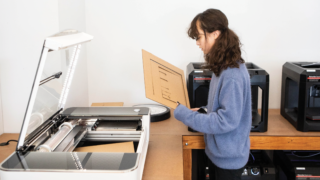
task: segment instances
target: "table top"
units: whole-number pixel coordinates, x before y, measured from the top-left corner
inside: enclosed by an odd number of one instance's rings
[[[145,168],[143,179],[160,179],[164,178],[169,179],[183,179],[183,155],[182,142],[182,136],[203,135],[203,133],[199,133],[189,132],[187,126],[181,122],[175,119],[173,115],[173,111],[171,111],[171,117],[167,120],[159,122],[155,122],[151,123],[150,128],[150,137],[149,148]],[[251,132],[249,136],[268,136],[305,137],[310,137],[315,136],[320,137],[320,132],[302,132],[298,131],[284,118],[280,114],[280,109],[269,109],[268,127],[268,131],[263,133],[255,132]]]
[[[143,180],[158,180],[162,179],[173,180],[183,180],[183,157],[182,136],[186,135],[204,135],[200,133],[189,132],[187,127],[181,122],[175,119],[172,110],[171,116],[168,120],[150,123],[150,139],[144,171]],[[280,115],[280,109],[271,109],[269,112],[269,116],[268,131],[263,133],[253,132],[249,136],[272,136],[315,137],[313,136],[320,137],[320,132],[302,132],[298,131],[286,120]],[[11,141],[9,146],[0,147],[0,160],[1,162],[15,150],[16,143]],[[0,137],[0,143],[11,139],[17,139],[19,134],[2,134]]]
[[[280,109],[269,109],[268,116],[268,131],[266,132],[261,133],[259,132],[252,132],[251,131],[250,136],[277,136],[296,137],[318,137],[320,136],[320,132],[305,132],[297,131],[295,127],[288,121],[282,116],[280,114]]]
[[[320,136],[320,132],[301,132],[296,130],[294,126],[287,121],[284,117],[280,115],[280,109],[269,109],[268,120],[268,131],[266,132],[252,132],[251,131],[250,136],[284,136],[288,137],[292,136],[297,137],[318,137]],[[151,134],[155,134],[178,135],[203,135],[203,133],[199,133],[189,132],[187,126],[185,126],[182,122],[178,121],[173,117],[173,112],[170,119],[164,121],[151,123],[150,132]]]

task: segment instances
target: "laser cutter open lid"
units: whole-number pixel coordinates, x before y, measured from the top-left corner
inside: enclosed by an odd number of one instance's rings
[[[34,81],[32,87],[26,111],[17,146],[17,150],[23,146],[25,140],[31,132],[38,128],[53,115],[63,109],[66,102],[69,90],[73,77],[80,51],[81,44],[92,40],[93,36],[87,34],[76,30],[66,30],[46,38],[42,49]]]
[[[186,86],[186,83],[183,70],[180,69],[167,62],[144,50],[142,50],[143,61],[144,71],[145,87],[146,97],[159,103],[169,107],[175,109],[177,105],[176,104],[177,101],[181,104],[185,105],[186,107],[190,108],[188,94]]]

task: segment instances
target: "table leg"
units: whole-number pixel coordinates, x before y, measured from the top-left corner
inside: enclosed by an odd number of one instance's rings
[[[191,180],[192,178],[192,149],[183,149],[183,168],[184,180]]]

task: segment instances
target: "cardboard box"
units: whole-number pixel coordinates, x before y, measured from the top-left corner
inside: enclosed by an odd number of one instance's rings
[[[130,142],[114,143],[110,144],[98,145],[93,146],[79,147],[75,149],[74,148],[74,152],[118,152],[131,153],[135,153],[134,148],[133,142],[132,141]]]
[[[176,104],[177,101],[182,104],[189,108],[190,108],[188,94],[186,86],[186,82],[184,74],[184,71],[163,60],[148,52],[142,49],[143,62],[145,83],[145,87],[146,97],[159,103],[169,107],[175,109],[177,105]]]

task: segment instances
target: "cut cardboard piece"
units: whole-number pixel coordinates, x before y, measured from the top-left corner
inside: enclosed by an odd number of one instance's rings
[[[145,87],[146,97],[168,107],[175,109],[177,105],[177,102],[184,105],[190,109],[188,94],[184,75],[184,71],[167,62],[144,50],[142,50],[143,62],[145,83]]]
[[[131,153],[135,153],[134,148],[133,142],[132,141],[130,142],[114,143],[110,144],[98,145],[82,147],[79,147],[74,150],[74,152],[116,152]]]
[[[92,106],[93,107],[97,106],[97,107],[101,106],[99,107],[104,106],[123,106],[124,103],[122,102],[105,102],[103,103],[92,103],[91,107]]]

